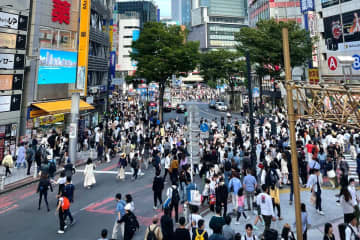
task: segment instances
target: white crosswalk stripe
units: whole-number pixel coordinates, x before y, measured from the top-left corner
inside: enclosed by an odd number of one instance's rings
[[[358,180],[358,176],[356,171],[357,167],[357,165],[356,160],[354,160],[352,159],[350,154],[344,154],[345,160],[348,164],[349,166],[349,178],[354,178],[356,182],[360,182]]]

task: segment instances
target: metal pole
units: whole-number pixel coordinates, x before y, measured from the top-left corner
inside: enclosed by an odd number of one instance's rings
[[[293,104],[293,98],[291,85],[290,81],[292,80],[291,72],[290,57],[288,35],[288,31],[287,27],[282,29],[283,45],[283,50],[285,66],[286,80],[287,97],[288,113],[288,117],[290,132],[291,156],[292,166],[293,184],[294,192],[295,204],[296,222],[297,240],[303,240],[302,232],[301,209],[299,180],[298,169],[298,164],[296,144],[295,131],[295,118]]]
[[[80,101],[80,92],[74,92],[72,93],[71,110],[71,119],[69,135],[70,141],[69,149],[69,153],[70,159],[73,164],[75,164],[76,160],[77,146],[77,140],[78,130],[77,132],[78,126],[79,113]]]
[[[191,169],[191,174],[190,172],[191,178],[191,182],[193,182],[193,154],[192,137],[192,113],[191,111],[189,112],[190,122],[188,131],[190,134],[189,138],[190,146],[190,153]]]
[[[249,107],[249,111],[250,129],[250,133],[251,153],[251,163],[252,169],[256,169],[256,161],[255,142],[254,126],[254,122],[253,111],[254,111],[253,102],[251,81],[251,70],[250,55],[248,51],[246,54],[247,71],[248,79],[247,85],[248,89]]]

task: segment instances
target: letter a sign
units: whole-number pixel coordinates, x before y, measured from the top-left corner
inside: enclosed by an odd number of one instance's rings
[[[329,57],[328,62],[328,66],[331,71],[335,71],[337,68],[338,64],[336,58],[334,56],[330,56],[332,57]]]

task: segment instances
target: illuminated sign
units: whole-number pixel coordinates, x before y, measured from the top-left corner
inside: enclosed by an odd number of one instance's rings
[[[62,23],[69,24],[70,22],[70,13],[71,5],[69,2],[65,1],[57,0],[53,0],[52,19],[53,22],[59,22],[61,25]]]

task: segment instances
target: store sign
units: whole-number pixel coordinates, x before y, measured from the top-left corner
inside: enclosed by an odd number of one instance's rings
[[[319,72],[317,68],[313,68],[308,70],[309,78],[309,83],[312,84],[318,84],[319,82]]]
[[[61,25],[62,23],[69,24],[70,22],[70,13],[71,5],[69,2],[60,0],[53,0],[52,19],[53,22],[59,22]]]
[[[6,112],[10,111],[11,103],[11,96],[0,96],[0,112]]]
[[[337,69],[338,65],[337,59],[333,56],[331,56],[330,58],[329,56],[328,62],[328,66],[331,71],[335,71]]]
[[[314,0],[300,0],[300,8],[302,13],[310,11],[314,11]]]
[[[322,8],[326,8],[332,6],[339,5],[339,0],[321,0],[321,2]],[[341,3],[347,2],[352,0],[341,0]]]
[[[26,40],[26,36],[24,35],[20,35],[5,33],[1,33],[0,31],[0,48],[17,49],[25,49]]]
[[[343,12],[342,17],[343,26],[341,23],[341,15],[335,15],[330,17],[324,18],[324,34],[326,46],[328,51],[334,52],[339,51],[347,51],[360,50],[360,10],[350,12],[344,13]]]
[[[25,60],[25,56],[22,54],[4,54],[0,53],[0,69],[19,69],[24,68]]]
[[[62,51],[46,49],[40,49],[40,58],[38,74],[38,85],[47,84],[67,84],[76,82],[77,52]]]
[[[53,115],[45,116],[33,119],[35,125],[41,125],[39,126],[50,125],[59,122],[63,122],[64,120],[64,114],[57,114]]]
[[[19,15],[2,12],[0,12],[0,27],[2,27],[14,29],[18,30]]]
[[[0,75],[0,91],[11,90],[12,90],[13,75]]]
[[[87,95],[87,86],[88,58],[89,44],[90,14],[91,10],[90,6],[91,2],[90,0],[81,0],[80,13],[80,24],[78,54],[78,70],[77,74],[78,78],[77,89],[83,89],[82,95],[85,96]]]

